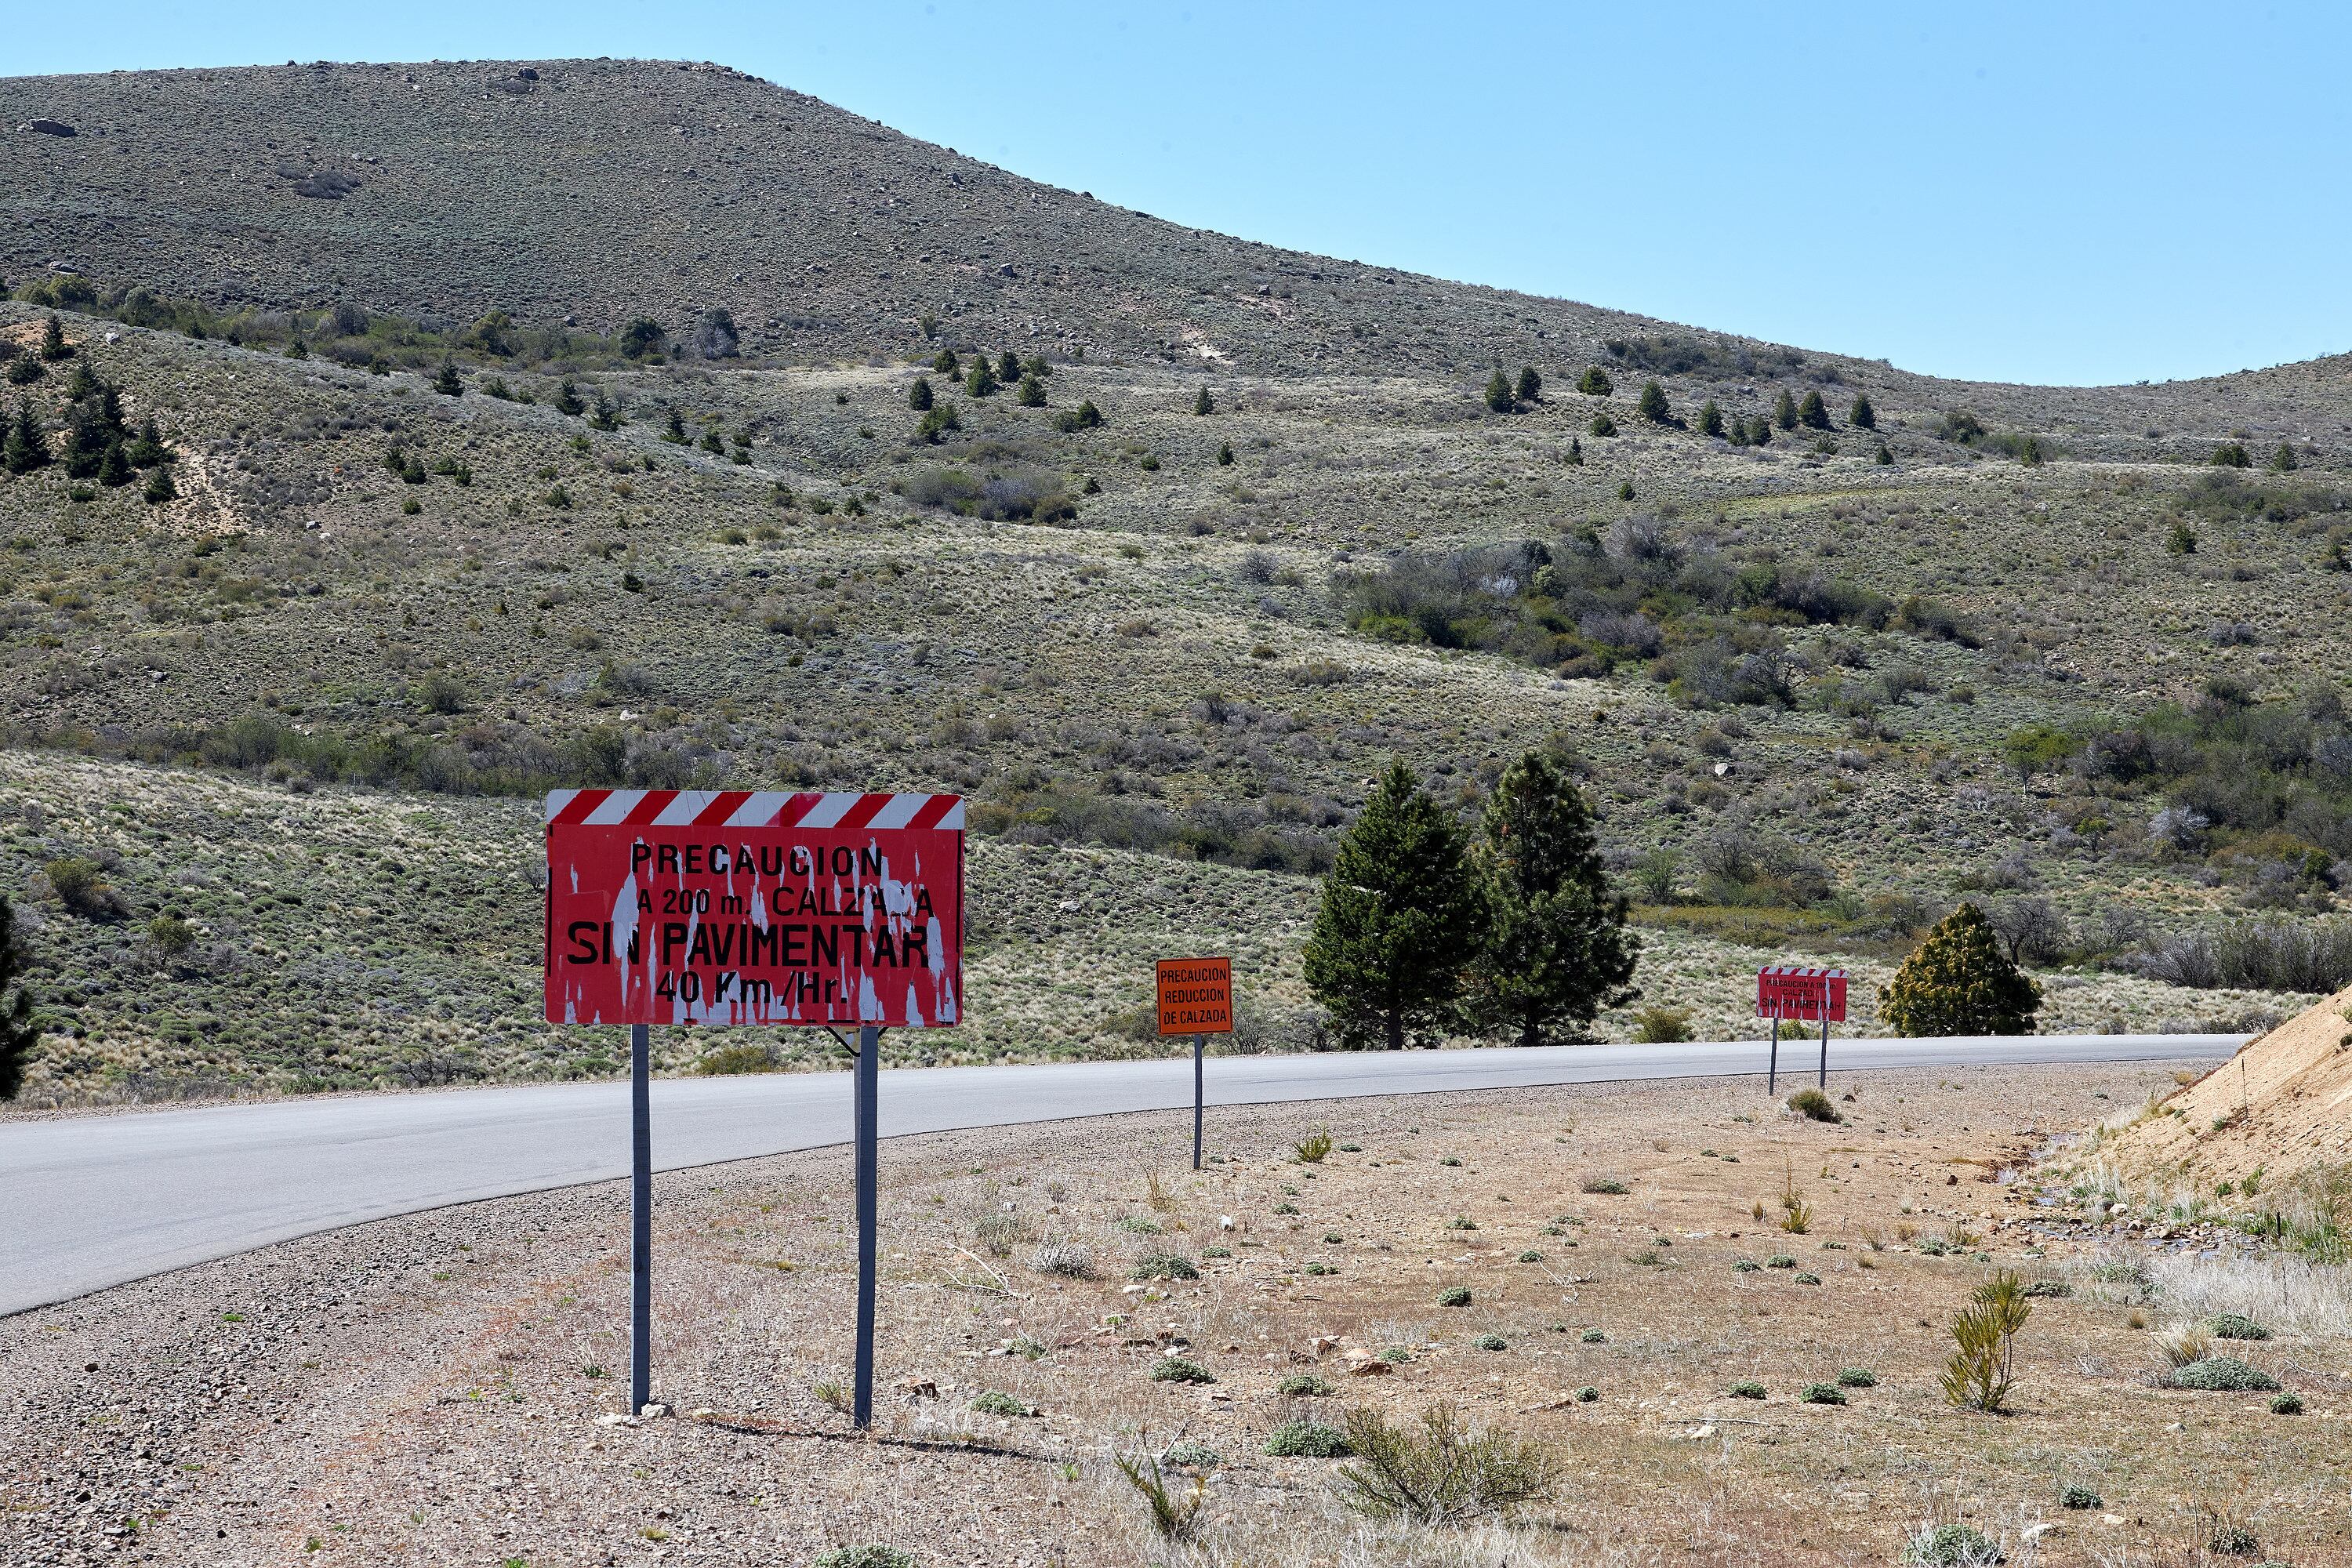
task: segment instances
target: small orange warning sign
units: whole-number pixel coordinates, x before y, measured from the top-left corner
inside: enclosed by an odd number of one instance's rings
[[[1230,959],[1226,957],[1202,957],[1157,961],[1158,1031],[1161,1036],[1232,1033],[1234,1028]]]

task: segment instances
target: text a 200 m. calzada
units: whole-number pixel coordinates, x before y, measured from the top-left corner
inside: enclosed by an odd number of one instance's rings
[[[961,796],[926,794],[824,794],[737,791],[555,791],[547,797],[546,1016],[552,1023],[946,1026],[961,1019],[964,806]]]

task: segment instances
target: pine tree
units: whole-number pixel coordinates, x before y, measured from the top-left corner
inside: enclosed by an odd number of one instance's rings
[[[76,350],[65,340],[59,317],[53,313],[48,316],[45,325],[38,356],[45,362],[56,363],[72,357]]]
[[[1570,466],[1583,466],[1584,458],[1580,439],[1573,437],[1566,458],[1566,463]]]
[[[1759,447],[1768,446],[1772,438],[1772,421],[1759,415],[1750,424],[1750,437],[1752,445]]]
[[[715,426],[707,428],[699,444],[702,449],[715,455],[724,455],[726,450],[725,444],[718,428]]]
[[[1865,393],[1857,393],[1851,406],[1849,419],[1853,427],[1875,430],[1875,409]]]
[[[1001,354],[996,370],[996,376],[1000,384],[1008,385],[1016,384],[1022,374],[1019,358],[1012,350],[1006,350]]]
[[[918,376],[910,387],[908,396],[908,406],[914,411],[922,412],[933,406],[935,394],[928,377]]]
[[[35,413],[28,398],[20,398],[17,412],[6,433],[4,448],[0,448],[0,460],[11,474],[24,474],[46,466],[53,460],[44,426]]]
[[[1702,435],[1720,438],[1727,437],[1726,424],[1717,401],[1710,398],[1703,405],[1698,415],[1697,428]]]
[[[1303,955],[1303,975],[1311,994],[1331,1014],[1342,1049],[1402,1048],[1409,1044],[1434,1044],[1456,1019],[1466,972],[1483,944],[1489,916],[1486,898],[1465,852],[1465,834],[1401,763],[1392,763],[1339,847]]]
[[[1883,441],[1878,445],[1875,460],[1879,466],[1894,466],[1895,459],[1887,444]]]
[[[987,396],[996,390],[998,383],[992,369],[984,355],[976,355],[965,384],[968,395],[976,398]]]
[[[579,395],[572,379],[566,378],[560,383],[558,395],[553,405],[558,413],[569,416],[577,416],[585,411],[585,405]]]
[[[1597,365],[1589,367],[1579,381],[1577,390],[1583,395],[1596,396],[1611,396],[1613,392],[1613,384],[1604,371]]]
[[[1549,756],[1531,752],[1505,771],[1483,816],[1476,860],[1486,886],[1494,922],[1472,975],[1473,1008],[1478,1023],[1526,1047],[1580,1040],[1601,1009],[1628,1003],[1640,944],[1625,929],[1628,901],[1612,889],[1602,868],[1587,803],[1575,783]]]
[[[1525,366],[1519,374],[1515,389],[1517,400],[1523,403],[1533,403],[1540,401],[1542,378],[1533,366]]]
[[[150,471],[143,491],[143,499],[150,504],[163,504],[176,499],[178,492],[169,466],[159,465]]]
[[[95,395],[100,391],[101,384],[88,360],[85,358],[78,362],[67,385],[66,395],[69,401],[79,402]]]
[[[38,1041],[40,1032],[32,1022],[34,1000],[25,980],[31,956],[16,932],[13,906],[5,895],[0,895],[0,1103],[15,1099],[21,1091],[26,1062]]]
[[[1229,443],[1221,443],[1214,458],[1219,466],[1232,466],[1235,460],[1234,454]]]
[[[143,420],[136,437],[130,446],[128,455],[133,467],[145,469],[171,460],[171,453],[163,439],[152,417],[149,416]]]
[[[1881,998],[1879,1016],[1900,1034],[1908,1037],[2004,1036],[2031,1034],[2042,999],[2040,987],[2011,961],[1990,921],[1972,903],[1963,903],[1936,926],[1905,962]]]
[[[2295,471],[2300,466],[2292,446],[2282,440],[2273,453],[2271,467],[2274,471],[2284,473]]]
[[[135,471],[129,460],[124,444],[118,440],[108,444],[101,453],[97,476],[102,485],[118,488],[130,482]]]
[[[1212,416],[1216,410],[1216,404],[1209,387],[1203,384],[1198,390],[1192,412],[1196,416]]]
[[[1023,374],[1020,378],[1017,390],[1017,401],[1021,406],[1034,407],[1046,407],[1047,401],[1043,383],[1033,374]]]
[[[96,476],[103,455],[112,436],[99,408],[88,402],[74,408],[68,419],[64,465],[68,477],[75,479],[89,479]]]
[[[935,373],[950,377],[960,376],[961,373],[957,356],[951,349],[943,346],[933,360],[931,368]]]
[[[1817,388],[1808,391],[1798,410],[1799,422],[1808,428],[1828,431],[1832,426],[1825,405]]]
[[[587,420],[591,427],[603,432],[615,431],[622,423],[616,406],[607,395],[600,392],[595,398],[593,407]]]
[[[1748,422],[1745,416],[1735,416],[1729,423],[1727,437],[1728,443],[1736,447],[1751,445]]]
[[[445,361],[433,383],[433,389],[438,394],[454,397],[462,395],[463,387],[459,374],[454,363]]]
[[[1773,423],[1785,431],[1796,429],[1798,421],[1798,414],[1795,401],[1784,387],[1780,393],[1773,413]]]
[[[1595,415],[1589,427],[1589,433],[1601,437],[1614,437],[1618,433],[1617,427],[1605,410]]]
[[[1516,405],[1511,385],[1498,369],[1492,374],[1484,393],[1484,402],[1490,410],[1498,414],[1512,412]]]
[[[940,402],[925,411],[916,431],[916,440],[939,445],[944,432],[961,429],[960,418],[953,402]]]
[[[673,405],[668,410],[666,426],[662,438],[672,444],[684,446],[690,444],[691,439],[683,421],[681,409]]]
[[[290,341],[286,352],[286,357],[292,360],[305,360],[310,355],[304,342],[299,336]]]
[[[1644,383],[1637,403],[1637,412],[1645,419],[1654,423],[1664,424],[1671,422],[1672,416],[1670,406],[1660,384],[1655,380]]]

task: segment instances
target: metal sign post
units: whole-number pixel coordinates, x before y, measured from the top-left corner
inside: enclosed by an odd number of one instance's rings
[[[1771,1041],[1768,1069],[1768,1095],[1775,1094],[1777,1090],[1777,1055],[1780,1036],[1781,1017],[1780,1010],[1776,1005],[1771,1015]]]
[[[1202,1164],[1205,1037],[1211,1033],[1230,1034],[1233,1029],[1231,961],[1226,956],[1158,961],[1155,966],[1159,1035],[1164,1037],[1191,1033],[1192,1042],[1194,1090],[1192,1169],[1199,1171]]]
[[[878,1195],[878,1048],[882,1030],[873,1026],[861,1026],[855,1073],[855,1162],[859,1270],[857,1292],[853,1410],[853,1424],[858,1431],[867,1430],[871,1423],[874,1367]]]
[[[1192,1170],[1199,1171],[1202,1164],[1203,1131],[1204,1035],[1195,1034],[1192,1038],[1194,1104],[1193,1127]]]
[[[1818,1079],[1819,1088],[1826,1089],[1826,1066],[1831,1021],[1828,1016],[1828,1010],[1824,1007],[1822,1021],[1820,1066]]]
[[[551,1025],[631,1026],[631,1411],[640,1415],[651,1400],[650,1025],[859,1027],[855,1162],[860,1261],[854,1416],[859,1429],[870,1425],[876,1310],[878,1046],[883,1027],[949,1028],[963,1019],[963,800],[952,795],[597,789],[555,790],[547,797],[543,964],[544,1016]]]
[[[650,1400],[651,1241],[651,1173],[649,1100],[649,1026],[639,1023],[631,1026],[632,1079],[632,1273],[630,1414],[641,1415]]]

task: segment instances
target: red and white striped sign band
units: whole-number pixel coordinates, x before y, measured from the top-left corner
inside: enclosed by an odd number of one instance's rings
[[[965,825],[964,798],[956,795],[606,789],[551,790],[545,799],[547,825],[764,827],[858,830],[961,830]]]

